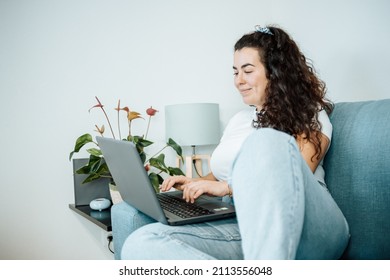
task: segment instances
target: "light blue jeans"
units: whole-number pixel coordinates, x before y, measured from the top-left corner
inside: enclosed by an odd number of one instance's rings
[[[234,194],[234,203],[237,213],[236,218],[182,226],[169,226],[158,223],[132,208],[132,217],[127,225],[127,232],[131,233],[126,240],[122,248],[121,259],[318,259],[339,259],[346,247],[349,239],[349,230],[346,220],[326,188],[318,182],[302,157],[294,138],[284,133],[269,129],[260,129],[253,132],[246,140],[233,165],[231,186]]]

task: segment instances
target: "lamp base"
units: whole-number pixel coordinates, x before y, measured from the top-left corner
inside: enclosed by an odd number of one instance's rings
[[[186,171],[185,173],[187,178],[194,178],[193,170],[194,171],[195,169],[195,173],[199,176],[197,177],[202,177],[203,175],[203,162],[207,162],[208,167],[210,167],[210,159],[211,159],[210,155],[199,155],[193,154],[193,155],[185,157],[185,161]],[[177,161],[177,166],[180,167],[180,158],[178,158]]]

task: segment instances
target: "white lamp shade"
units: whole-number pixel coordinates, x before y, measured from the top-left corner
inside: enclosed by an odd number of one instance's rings
[[[220,128],[219,109],[219,105],[215,103],[191,103],[187,104],[167,105],[165,108],[166,134],[167,139],[171,138],[181,146],[188,146],[211,145],[218,144],[220,139]]]

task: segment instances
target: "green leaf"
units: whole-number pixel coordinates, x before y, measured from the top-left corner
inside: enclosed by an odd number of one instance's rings
[[[94,173],[93,170],[98,168],[95,166],[99,164],[101,158],[91,155],[87,164],[83,166],[76,171],[77,174],[89,174]]]
[[[152,186],[153,186],[156,193],[160,192],[159,187],[160,183],[159,182],[159,175],[155,174],[157,173],[152,172],[149,174],[149,178],[151,182]]]
[[[98,170],[101,163],[102,158],[97,156],[95,156],[91,154],[89,160],[88,164],[86,165],[90,167],[90,169],[89,173],[93,173],[97,171]]]
[[[76,174],[89,174],[90,172],[90,166],[86,165],[84,166],[83,166],[74,172],[76,172]]]
[[[132,136],[132,141],[135,145],[137,149],[138,153],[139,153],[143,163],[146,159],[146,155],[144,151],[144,148],[153,144],[153,142],[146,140],[139,136]]]
[[[97,156],[99,156],[97,157],[102,156],[102,154],[101,150],[100,150],[96,148],[89,148],[91,149],[87,149],[87,152],[91,154],[92,155]]]
[[[107,165],[103,158],[99,158],[102,160],[97,161],[92,163],[92,165],[88,171],[90,172],[85,173],[78,173],[81,174],[89,174],[89,176],[81,183],[87,183],[101,178],[102,177],[111,177],[111,175]],[[77,173],[80,169],[76,171]]]
[[[139,154],[142,162],[145,163],[146,159],[146,153],[142,151],[139,151]]]
[[[155,158],[157,159],[161,162],[164,163],[165,159],[165,155],[166,154],[162,153],[160,154]]]
[[[76,173],[79,174],[88,174],[95,173],[91,170],[93,170],[97,163],[95,162],[90,161],[85,165],[76,170]]]
[[[149,146],[153,144],[153,142],[142,138],[143,137],[135,136],[133,138],[133,142],[135,138],[136,140],[136,145],[138,145],[144,148]]]
[[[175,150],[176,154],[180,157],[183,162],[184,160],[182,154],[182,150],[181,146],[176,143],[173,139],[169,138],[167,144],[169,146]]]
[[[142,146],[140,147],[145,147],[149,146],[154,143],[153,142],[145,139],[144,140],[143,136],[129,136],[128,139],[128,141],[130,141],[137,145]]]
[[[97,170],[96,169],[96,173],[101,174],[99,175],[111,176],[107,163],[106,163],[103,158],[100,162],[100,164]]]
[[[93,142],[92,136],[91,135],[87,133],[77,138],[74,149],[74,150],[70,153],[69,158],[70,161],[73,155],[73,154],[79,152],[80,150],[85,144]]]
[[[161,186],[162,182],[163,184],[164,178],[162,178],[162,175],[161,177],[158,173],[157,176],[159,179],[159,183]]]
[[[77,170],[76,171],[77,174],[83,174],[90,175],[82,182],[85,183],[90,182],[98,179],[102,177],[102,176],[107,177],[111,177],[111,175],[108,167],[103,157],[95,156],[91,154],[88,163]]]
[[[168,173],[168,169],[166,165],[165,164],[164,159],[165,161],[165,156],[163,153],[161,154],[155,158],[150,158],[149,161],[150,165],[164,172]]]
[[[94,173],[92,174],[91,174],[82,182],[83,184],[91,182],[100,178],[100,174]]]
[[[172,167],[168,167],[168,174],[171,176],[179,175],[183,175],[184,176],[185,174],[183,172],[180,168]]]

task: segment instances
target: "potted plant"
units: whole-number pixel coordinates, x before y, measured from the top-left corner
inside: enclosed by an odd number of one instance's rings
[[[131,110],[127,107],[121,107],[119,99],[116,109],[117,115],[118,136],[116,136],[111,123],[104,106],[96,96],[97,103],[89,111],[95,108],[100,108],[102,111],[108,124],[111,135],[114,139],[120,139],[124,141],[130,141],[134,143],[147,172],[150,180],[156,192],[159,192],[159,186],[164,180],[161,174],[167,174],[171,176],[176,175],[185,175],[179,167],[170,167],[165,164],[165,154],[162,152],[167,148],[172,148],[183,161],[182,154],[182,149],[174,140],[170,138],[164,147],[152,156],[148,155],[145,149],[155,143],[147,139],[151,119],[158,111],[151,107],[146,110],[148,117],[148,121],[146,131],[144,135],[133,135],[131,129],[132,121],[142,118],[141,114]],[[69,156],[70,161],[74,154],[79,152],[84,147],[89,154],[88,163],[75,171],[78,174],[86,174],[87,176],[83,183],[91,182],[101,178],[110,178],[112,184],[115,184],[112,177],[109,169],[100,150],[98,145],[94,140],[91,134],[87,133],[77,138],[74,149]],[[122,111],[126,113],[128,125],[128,132],[126,136],[122,138],[120,126],[120,112]],[[100,126],[95,125],[97,132],[104,138],[105,129],[104,125]],[[94,146],[90,148],[86,148],[87,143]]]

